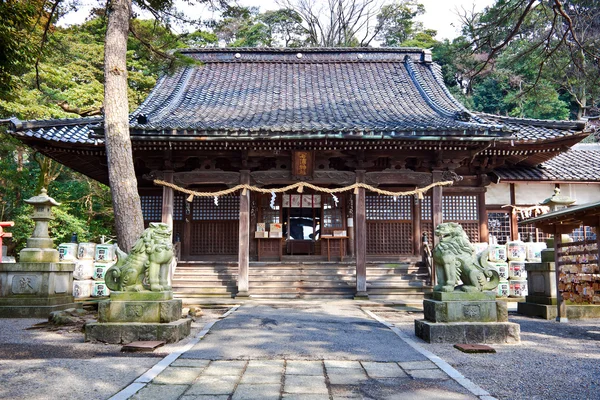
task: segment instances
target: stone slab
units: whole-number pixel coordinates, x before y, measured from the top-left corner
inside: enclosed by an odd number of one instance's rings
[[[161,372],[157,377],[153,379],[153,383],[157,384],[176,385],[191,385],[200,374],[203,368],[187,367],[174,367],[170,366]]]
[[[465,353],[496,353],[496,350],[490,346],[478,344],[455,344],[454,347],[455,348]]]
[[[414,379],[442,380],[447,380],[451,378],[448,375],[442,371],[438,369],[428,369],[424,370],[411,370],[407,373]]]
[[[102,301],[98,303],[98,321],[102,323],[127,322],[162,323],[168,323],[181,319],[182,313],[182,302],[180,299],[161,301],[116,301],[112,300]]]
[[[286,375],[306,375],[323,376],[323,367],[321,361],[309,361],[295,360],[291,360],[286,362]]]
[[[171,385],[149,384],[143,388],[133,396],[132,395],[131,400],[176,400],[187,390],[188,386],[186,385]]]
[[[366,381],[368,378],[365,372],[362,368],[327,368],[327,373],[329,380],[332,385],[357,385],[364,381]]]
[[[446,292],[434,291],[432,294],[432,299],[440,301],[492,301],[496,299],[496,293],[491,291],[479,292],[461,292],[463,291]]]
[[[280,390],[281,386],[279,383],[275,384],[260,384],[262,385],[244,384],[242,381],[237,387],[232,397],[232,400],[280,400]]]
[[[554,305],[556,308],[557,302],[557,298],[555,297],[536,295],[529,295],[525,297],[525,302],[529,303],[533,303],[547,305]]]
[[[319,377],[315,376],[301,375],[293,375],[287,376],[287,374],[285,378],[284,389],[284,393],[302,393],[323,394],[327,394],[328,392],[324,376]]]
[[[555,319],[557,315],[557,305],[552,305],[542,304],[527,302],[522,303],[517,303],[517,313],[527,316],[532,317],[537,317],[542,318],[548,320]]]
[[[0,263],[0,272],[73,272],[75,268],[75,263],[67,262],[50,262],[46,263],[32,262],[20,262],[16,263]]]
[[[110,300],[117,301],[165,301],[173,299],[173,291],[168,291],[154,292],[150,291],[134,292],[127,292],[111,291],[110,296]]]
[[[438,369],[437,365],[432,362],[428,360],[426,361],[416,361],[400,362],[398,363],[402,369],[406,370],[427,369]]]
[[[118,344],[124,344],[136,341],[157,340],[161,340],[171,344],[184,338],[190,334],[191,324],[191,319],[181,319],[168,323],[140,323],[133,322],[111,323],[88,323],[85,327],[85,341]]]
[[[406,373],[395,363],[368,362],[362,362],[362,364],[367,373],[370,378],[396,378],[407,377]]]
[[[150,352],[154,351],[158,347],[164,346],[165,342],[163,341],[137,341],[124,345],[120,351],[129,352]]]
[[[424,314],[425,319],[432,322],[498,322],[497,308],[495,296],[493,300],[481,301],[460,301],[456,300],[450,301],[442,301],[427,299],[423,300]]]
[[[486,323],[470,322],[436,323],[424,320],[415,320],[415,335],[427,342],[432,343],[520,343],[520,325],[515,323],[505,322],[490,322]]]
[[[194,383],[186,393],[186,395],[228,395],[232,394],[239,379],[239,376],[233,375],[206,375],[202,374]]]
[[[593,318],[600,318],[600,305],[567,305],[567,317],[572,319]]]
[[[82,303],[68,303],[64,304],[60,304],[44,306],[43,305],[23,306],[0,306],[0,318],[35,318],[48,319],[50,312],[65,310],[71,308],[76,308],[78,309],[83,307]]]

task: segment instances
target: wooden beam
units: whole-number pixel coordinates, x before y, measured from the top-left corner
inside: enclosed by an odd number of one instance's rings
[[[489,238],[488,222],[487,213],[485,202],[485,192],[483,192],[478,194],[478,201],[479,223],[479,233],[480,235],[479,242],[488,242]]]
[[[433,248],[439,243],[439,238],[435,234],[435,230],[437,226],[443,222],[442,213],[442,186],[435,186],[432,190],[432,215],[433,229],[431,241]]]
[[[250,212],[250,192],[246,190],[246,193],[241,193],[240,198],[239,238],[238,269],[238,292],[235,297],[249,297],[249,244]],[[240,184],[249,184],[250,180],[250,171],[246,170],[242,170],[240,173]]]
[[[518,225],[517,214],[513,212],[511,207],[510,218],[510,232],[511,240],[518,240]],[[514,183],[510,183],[509,187],[510,193],[510,204],[516,207],[516,192]],[[520,238],[524,241],[528,238]]]
[[[561,242],[561,235],[559,231],[558,226],[555,226],[554,237],[554,249],[555,271],[556,286],[557,300],[557,314],[556,321],[561,322],[568,322],[566,307],[566,303],[563,298],[559,289],[560,279],[560,273],[561,267],[559,264],[559,245]]]
[[[422,252],[421,245],[422,247],[421,228],[421,201],[415,196],[413,196],[412,201],[412,210],[413,232],[413,255],[420,256]]]
[[[356,293],[355,298],[368,298],[366,282],[366,204],[366,194],[364,188],[358,188],[358,193],[356,196],[356,216],[355,227],[356,265]],[[365,170],[356,170],[357,183],[362,183],[365,179]]]
[[[162,204],[162,216],[161,221],[169,226],[172,231],[173,227],[173,218],[174,196],[174,192],[172,188],[163,185]],[[165,171],[163,174],[163,178],[166,182],[173,183],[173,171]]]

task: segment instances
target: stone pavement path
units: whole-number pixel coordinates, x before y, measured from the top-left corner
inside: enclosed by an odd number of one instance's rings
[[[351,301],[319,302],[305,302],[276,304],[247,303],[213,326],[203,339],[170,364],[130,398],[147,400],[156,399],[228,399],[235,400],[304,399],[308,400],[333,399],[474,399],[478,398],[452,379],[434,363],[410,346],[387,327],[364,313],[356,303]]]

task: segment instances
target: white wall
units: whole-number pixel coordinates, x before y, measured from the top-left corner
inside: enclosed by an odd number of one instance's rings
[[[510,205],[510,184],[506,183],[501,183],[497,184],[493,183],[487,187],[485,198],[486,205]]]
[[[561,194],[567,194],[571,198],[576,200],[575,205],[580,205],[589,203],[600,202],[600,184],[561,184]]]
[[[533,205],[538,204],[554,194],[555,183],[515,183],[515,195],[516,205]]]
[[[515,183],[515,189],[516,205],[535,205],[550,197],[554,194],[555,183]],[[600,184],[574,183],[569,184],[561,184],[561,194],[567,195],[576,200],[575,205],[598,202],[600,201]],[[510,183],[502,183],[496,184],[492,183],[487,187],[486,196],[486,205],[506,205],[511,204],[510,199]]]

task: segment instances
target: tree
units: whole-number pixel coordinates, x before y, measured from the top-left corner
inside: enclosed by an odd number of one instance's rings
[[[368,46],[374,39],[378,32],[376,25],[375,18],[382,4],[381,0],[329,0],[325,1],[313,0],[278,0],[277,4],[286,9],[292,10],[302,17],[305,28],[308,34],[307,45],[319,47],[333,47]]]
[[[105,144],[108,161],[109,179],[112,192],[116,231],[120,245],[125,251],[129,251],[143,231],[143,219],[132,154],[132,148],[129,132],[129,110],[127,96],[127,42],[132,12],[132,0],[109,0],[107,6],[107,25],[104,58],[104,118]],[[172,0],[138,0],[137,5],[151,12],[158,18],[163,14],[168,19],[174,15],[173,11],[174,7]]]
[[[600,61],[600,11],[595,0],[500,0],[480,13],[467,13],[463,15],[464,33],[468,40],[471,52],[484,55],[471,74],[475,76],[486,72],[492,63],[517,42],[520,51],[512,53],[514,63],[524,59],[533,60],[537,65],[536,75],[531,87],[544,84],[544,80],[549,80],[571,95],[571,100],[578,106],[577,118],[586,115],[589,108],[594,106],[600,99],[600,77],[598,65]]]
[[[27,71],[29,65],[35,58],[35,44],[31,32],[36,24],[35,18],[38,14],[39,8],[39,4],[35,1],[26,2],[22,1],[9,0],[0,2],[0,19],[2,22],[0,25],[0,95],[7,96],[14,88],[14,78],[19,75]]]
[[[302,17],[295,11],[291,9],[281,9],[274,11],[266,11],[258,16],[258,20],[263,23],[266,27],[269,40],[267,44],[269,46],[283,45],[283,47],[300,47],[305,43],[307,31],[302,25]]]
[[[104,122],[105,144],[108,163],[109,180],[112,193],[115,224],[119,244],[127,253],[144,230],[144,226],[140,199],[137,188],[137,181],[133,161],[131,140],[129,134],[129,109],[127,87],[127,65],[126,61],[129,24],[132,8],[131,0],[110,0],[107,9],[108,14],[104,58]]]
[[[414,38],[416,33],[422,32],[422,23],[413,20],[416,16],[424,14],[425,10],[423,5],[413,0],[400,0],[390,4],[383,6],[377,17],[377,27],[378,31],[377,38],[382,41],[382,45],[392,47],[402,46],[404,42]],[[435,33],[431,32],[430,35],[435,37]]]

